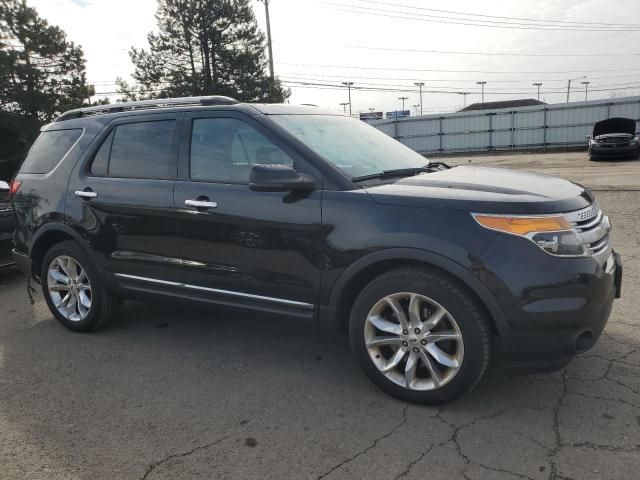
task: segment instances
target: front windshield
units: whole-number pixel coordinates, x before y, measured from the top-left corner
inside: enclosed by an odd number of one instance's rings
[[[371,126],[359,120],[347,117],[326,115],[274,115],[270,118],[311,149],[342,170],[352,178],[381,172],[387,170],[422,167],[428,162],[424,157]]]

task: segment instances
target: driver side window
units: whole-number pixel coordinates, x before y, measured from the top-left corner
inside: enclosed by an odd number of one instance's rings
[[[239,120],[231,118],[207,118],[193,120],[191,136],[190,153],[190,179],[222,183],[248,184],[251,168],[257,164],[285,164],[293,167],[293,159],[286,153],[253,127]]]

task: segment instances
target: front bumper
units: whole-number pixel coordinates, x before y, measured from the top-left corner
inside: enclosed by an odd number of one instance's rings
[[[594,158],[618,158],[635,156],[640,152],[639,145],[630,145],[612,146],[610,143],[608,147],[592,145],[589,149],[590,156]]]
[[[486,266],[493,272],[484,279],[496,297],[504,313],[508,326],[500,332],[500,362],[506,370],[526,372],[546,371],[562,368],[577,354],[587,350],[593,346],[603,331],[610,315],[614,299],[621,297],[622,265],[619,255],[613,251],[601,266],[594,258],[574,259],[560,259],[538,252],[538,247],[531,245],[535,250],[519,247],[507,238],[498,238],[483,257]],[[505,264],[505,256],[514,260]]]

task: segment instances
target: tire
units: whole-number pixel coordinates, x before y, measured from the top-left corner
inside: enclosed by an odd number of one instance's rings
[[[375,279],[364,288],[354,302],[349,321],[349,334],[351,347],[361,367],[370,380],[388,394],[408,402],[432,405],[448,402],[470,391],[479,383],[486,371],[491,359],[491,336],[490,321],[484,310],[466,288],[455,279],[435,269],[412,267],[404,267],[389,271]],[[404,311],[404,320],[410,324],[409,335],[405,335],[399,316],[394,316],[390,301]],[[398,365],[385,374],[380,370],[391,365],[402,355]],[[413,330],[419,318],[421,329]],[[411,315],[408,309],[416,301]],[[397,336],[405,343],[398,343]],[[374,342],[382,342],[381,347]],[[383,344],[393,341],[390,345]]]
[[[42,264],[41,279],[43,295],[50,310],[56,319],[68,329],[79,332],[94,331],[109,324],[119,315],[120,300],[107,289],[97,267],[86,251],[74,241],[65,241],[55,245],[45,254]],[[66,302],[60,307],[55,306],[66,296],[70,294],[64,278],[70,278],[65,272],[69,273],[71,277],[76,276],[71,289],[71,296],[76,298],[75,304],[72,300]],[[79,273],[85,271],[85,276]]]

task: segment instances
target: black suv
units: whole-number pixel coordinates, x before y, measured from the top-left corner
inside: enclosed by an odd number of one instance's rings
[[[347,333],[356,356],[368,377],[384,390],[407,401],[438,404],[474,388],[493,359],[499,358],[505,367],[521,371],[561,368],[577,353],[590,348],[602,332],[620,288],[621,264],[609,241],[610,224],[589,190],[568,181],[536,174],[466,166],[451,168],[440,162],[427,163],[422,156],[361,121],[309,107],[240,104],[226,97],[200,97],[127,103],[69,111],[43,129],[11,187],[16,215],[15,258],[24,273],[42,284],[43,295],[54,316],[67,328],[78,331],[95,330],[117,317],[122,299],[138,296],[170,297],[291,316],[329,330]]]

